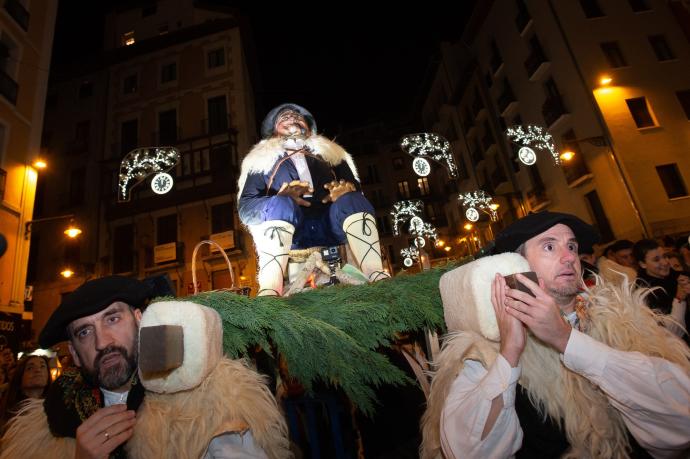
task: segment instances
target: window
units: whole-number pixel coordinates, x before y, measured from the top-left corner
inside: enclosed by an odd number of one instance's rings
[[[656,170],[668,197],[670,199],[687,196],[687,189],[676,163],[671,164],[656,166]]]
[[[492,72],[495,73],[499,69],[503,62],[502,57],[499,50],[495,40],[492,40],[490,44],[490,67]]]
[[[639,12],[650,11],[651,9],[648,3],[648,0],[628,0],[628,2],[633,12]]]
[[[378,229],[380,234],[390,234],[391,231],[390,226],[389,218],[386,216],[376,216],[377,226]]]
[[[690,90],[683,90],[678,92],[677,90],[676,95],[683,109],[688,120],[690,120]]]
[[[611,68],[616,68],[625,67],[628,65],[625,59],[617,42],[606,42],[600,44],[601,48],[608,63]]]
[[[134,229],[132,224],[125,224],[115,228],[113,234],[113,274],[133,272],[134,268]]]
[[[161,66],[161,75],[160,80],[162,84],[168,83],[177,80],[177,65],[176,61],[171,63],[168,63]]]
[[[211,232],[214,234],[219,233],[233,229],[233,206],[231,202],[219,204],[211,207]]]
[[[404,162],[402,157],[394,157],[392,163],[393,161],[393,167],[395,170],[399,170],[404,169]]]
[[[663,35],[654,35],[648,37],[649,42],[656,56],[659,61],[663,61],[672,60],[676,58],[675,54],[674,54]]]
[[[365,179],[366,183],[370,184],[379,183],[380,183],[380,179],[378,174],[378,170],[376,166],[377,165],[368,165],[367,168],[367,175]]]
[[[397,183],[398,193],[398,195],[402,198],[408,198],[410,197],[409,184],[407,181],[401,181]]]
[[[571,160],[562,162],[562,169],[565,175],[568,184],[572,183],[583,176],[589,174],[589,170],[584,160],[584,157],[578,143],[574,141],[576,138],[575,132],[571,129],[562,136],[562,143],[563,147],[562,151],[571,151],[575,154]]]
[[[436,216],[436,211],[433,204],[429,203],[425,205],[426,215],[432,221],[436,220],[437,214]]]
[[[207,53],[207,68],[211,69],[224,66],[225,64],[224,52],[224,48],[220,47],[212,50]]]
[[[142,18],[150,16],[155,14],[157,10],[157,6],[156,3],[153,3],[142,7]]]
[[[174,242],[177,242],[177,214],[171,214],[157,218],[156,235],[157,246],[158,245]]]
[[[165,23],[158,26],[158,34],[160,35],[164,35],[168,33],[169,29],[169,27],[167,23]]]
[[[656,125],[650,111],[645,97],[638,97],[640,98],[626,99],[626,102],[637,127],[638,128],[642,128],[651,127]]]
[[[137,73],[126,76],[123,80],[123,94],[127,95],[128,94],[132,94],[137,92],[138,88],[138,77]]]
[[[164,111],[158,113],[159,131],[159,141],[161,145],[174,145],[177,141],[177,116],[176,109],[172,109]]]
[[[429,186],[428,177],[422,177],[417,179],[417,185],[420,191],[421,196],[426,196],[430,194],[430,190]]]
[[[218,134],[228,130],[228,120],[226,100],[225,95],[218,96],[208,99],[208,134]]]
[[[79,87],[79,91],[78,95],[79,99],[84,99],[89,98],[92,96],[93,90],[93,84],[89,81],[83,81]]]
[[[121,42],[122,46],[129,46],[135,44],[135,36],[134,31],[129,31],[125,33],[122,36]]]
[[[582,9],[584,13],[586,18],[594,18],[601,17],[605,16],[599,4],[598,0],[579,0]]]
[[[90,135],[90,120],[85,120],[77,123],[75,131],[75,141],[78,143],[88,143]]]
[[[81,206],[84,202],[84,197],[86,193],[85,187],[86,171],[86,167],[80,167],[72,170],[70,174],[69,193],[69,206]]]
[[[123,156],[133,149],[137,148],[138,144],[138,119],[125,121],[121,125],[121,153]]]

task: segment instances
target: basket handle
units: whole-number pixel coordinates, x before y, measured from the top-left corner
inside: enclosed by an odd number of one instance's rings
[[[194,289],[194,294],[198,294],[197,280],[197,276],[196,263],[198,250],[204,245],[208,245],[215,246],[220,252],[224,258],[227,264],[228,270],[229,270],[232,284],[231,288],[234,289],[235,287],[235,279],[233,270],[231,262],[224,249],[216,242],[212,240],[201,240],[195,247],[192,256],[192,273]]]

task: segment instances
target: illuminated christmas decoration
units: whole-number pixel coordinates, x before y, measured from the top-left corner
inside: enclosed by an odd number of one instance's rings
[[[536,163],[536,154],[534,150],[529,147],[521,147],[518,151],[518,157],[521,162],[526,165],[530,166]]]
[[[429,175],[431,171],[431,166],[429,162],[425,158],[421,157],[415,157],[412,163],[412,167],[415,172],[418,176],[425,177]]]
[[[400,201],[395,203],[391,212],[393,219],[393,232],[396,237],[400,234],[399,225],[404,221],[419,216],[422,212],[423,203],[419,200],[413,200],[409,201]]]
[[[154,177],[151,182],[152,191],[157,194],[164,194],[168,192],[172,189],[173,183],[173,179],[171,175],[165,172],[158,172]]]
[[[461,201],[463,207],[467,207],[466,216],[469,221],[476,222],[479,218],[479,214],[478,210],[481,210],[489,215],[492,221],[496,221],[497,217],[496,209],[499,207],[493,203],[493,198],[485,193],[483,190],[475,190],[475,191],[462,194],[459,195],[458,200]]]
[[[521,126],[512,126],[506,130],[507,137],[512,141],[524,147],[532,146],[538,149],[548,151],[556,164],[560,164],[559,154],[554,143],[553,137],[540,126],[530,125],[525,127]],[[523,154],[530,162],[532,159],[527,150]],[[531,165],[524,161],[519,154],[520,160],[527,165]],[[532,163],[536,162],[536,156]]]
[[[131,188],[136,186],[146,179],[150,175],[161,172],[167,172],[175,166],[179,161],[180,155],[179,150],[173,147],[148,147],[144,148],[140,148],[130,151],[123,159],[120,165],[118,191],[118,201],[123,202],[129,201]],[[151,187],[157,187],[163,189],[167,187],[172,188],[172,176],[166,173],[169,184],[164,177],[157,176],[158,183],[153,183]],[[134,181],[134,185],[130,183]]]
[[[410,134],[403,137],[400,143],[401,147],[405,153],[417,158],[429,158],[445,166],[451,178],[457,178],[458,174],[456,163],[450,151],[450,143],[443,137],[437,134],[431,133],[419,133],[417,134]],[[419,173],[417,167],[415,171],[419,175],[426,176]]]
[[[413,266],[412,265],[419,260],[419,252],[416,247],[410,247],[408,248],[401,249],[400,253],[403,258],[403,262],[404,266],[409,267]]]

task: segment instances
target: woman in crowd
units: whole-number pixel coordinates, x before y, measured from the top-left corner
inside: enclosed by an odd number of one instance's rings
[[[2,415],[0,419],[0,424],[4,430],[5,423],[14,415],[20,407],[22,401],[31,398],[45,398],[51,381],[48,360],[45,356],[30,355],[20,361],[6,391],[3,395],[0,412]]]
[[[668,259],[665,255],[664,250],[656,241],[649,239],[644,239],[635,243],[633,247],[633,253],[639,265],[637,282],[641,287],[655,288],[647,297],[647,303],[649,307],[663,314],[671,315],[681,326],[669,326],[669,329],[679,336],[684,336],[685,318],[688,296],[690,292],[690,279],[686,274],[672,270]]]

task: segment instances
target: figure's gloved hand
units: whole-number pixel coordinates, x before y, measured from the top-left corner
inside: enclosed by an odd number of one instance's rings
[[[324,185],[324,188],[329,191],[329,195],[325,197],[322,201],[323,203],[334,202],[343,195],[349,192],[356,191],[356,186],[352,183],[341,179],[338,181],[332,181]]]
[[[277,194],[283,196],[290,196],[298,205],[308,207],[312,204],[301,197],[304,195],[313,193],[313,189],[308,182],[304,181],[294,180],[290,183],[284,182],[281,186]]]

